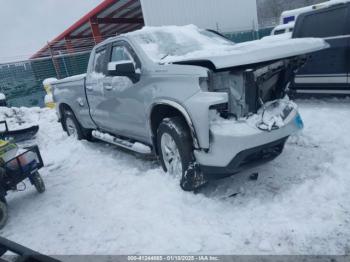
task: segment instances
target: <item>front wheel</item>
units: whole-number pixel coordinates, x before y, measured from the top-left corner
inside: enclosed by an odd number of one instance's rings
[[[8,212],[7,205],[4,201],[0,200],[0,229],[1,229],[5,226],[8,219]]]
[[[191,136],[186,123],[181,117],[165,118],[159,126],[157,133],[157,145],[161,163],[164,171],[176,177],[180,182],[181,188],[186,191],[193,191],[197,188],[205,183],[202,174],[196,166],[195,159],[193,153],[193,144]]]
[[[38,193],[42,193],[46,191],[44,182],[42,178],[38,172],[35,172],[32,177],[31,180],[32,183],[36,189]]]

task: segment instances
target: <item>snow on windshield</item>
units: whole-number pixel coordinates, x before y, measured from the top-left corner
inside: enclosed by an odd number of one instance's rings
[[[221,49],[234,45],[234,43],[210,31],[200,29],[193,25],[189,25],[185,26],[174,26],[152,27],[147,27],[129,34],[140,46],[152,60],[158,62],[171,57],[182,57],[191,54],[206,51]]]
[[[323,40],[315,38],[283,39],[271,39],[268,41],[257,40],[236,44],[219,35],[209,31],[200,29],[193,25],[185,26],[144,27],[143,29],[127,34],[137,44],[141,47],[147,56],[156,63],[169,63],[194,59],[204,59],[210,57],[236,56],[234,59],[219,60],[215,60],[216,66],[222,68],[254,63],[298,55],[320,50],[329,46]]]

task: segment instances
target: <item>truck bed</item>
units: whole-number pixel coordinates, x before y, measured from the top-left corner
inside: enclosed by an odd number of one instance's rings
[[[64,105],[68,105],[74,113],[74,114],[79,115],[79,119],[82,125],[87,126],[93,125],[90,115],[89,110],[88,103],[86,95],[85,86],[86,74],[77,75],[59,80],[52,83],[53,89],[53,98],[56,103],[61,106]],[[58,107],[57,110],[61,110]]]

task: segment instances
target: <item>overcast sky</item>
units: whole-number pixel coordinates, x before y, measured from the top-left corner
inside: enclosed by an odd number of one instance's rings
[[[104,0],[0,0],[0,30],[1,34],[0,47],[0,62],[22,59],[26,59],[42,47],[47,41],[51,40]]]

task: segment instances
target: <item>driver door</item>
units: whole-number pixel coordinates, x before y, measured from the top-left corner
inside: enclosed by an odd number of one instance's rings
[[[142,95],[140,95],[141,85],[141,78],[137,80],[124,76],[111,76],[109,73],[105,80],[104,87],[105,102],[108,106],[109,110],[109,122],[110,132],[115,134],[133,138],[140,140],[144,140],[145,136],[146,115],[144,105],[142,99]],[[124,63],[129,61],[133,63],[136,72],[141,72],[141,65],[140,61],[128,43],[124,41],[119,41],[112,44],[110,52],[110,57],[109,62],[119,62]]]

